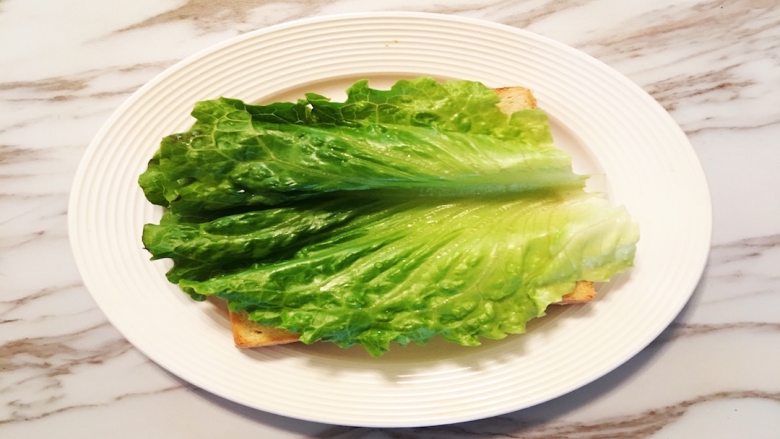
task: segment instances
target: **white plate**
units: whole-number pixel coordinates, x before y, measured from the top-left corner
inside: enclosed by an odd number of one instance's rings
[[[86,285],[107,317],[132,343],[157,363],[184,379],[217,395],[261,410],[312,421],[361,426],[422,426],[470,420],[514,411],[560,396],[606,374],[645,347],[670,323],[688,299],[702,271],[709,248],[711,225],[710,199],[701,167],[686,137],[662,107],[625,77],[585,54],[535,34],[502,25],[458,17],[415,13],[383,13],[325,17],[280,25],[245,34],[182,61],[140,89],[117,110],[92,141],[77,172],[70,199],[69,224],[73,252]],[[596,173],[595,185],[605,187],[614,201],[625,205],[640,224],[641,236],[634,270],[605,286],[598,300],[585,306],[562,307],[532,325],[530,333],[471,349],[437,342],[425,347],[395,349],[381,359],[371,359],[359,350],[343,350],[327,345],[304,346],[292,345],[247,351],[234,348],[224,313],[209,303],[195,303],[164,279],[166,263],[151,263],[140,242],[142,224],[156,221],[161,211],[147,203],[136,181],[163,136],[190,127],[189,112],[196,101],[223,95],[251,101],[293,98],[313,89],[340,98],[346,85],[363,77],[382,87],[396,79],[420,74],[478,80],[490,86],[523,85],[533,88],[541,107],[550,113],[558,142],[575,155],[577,170]]]

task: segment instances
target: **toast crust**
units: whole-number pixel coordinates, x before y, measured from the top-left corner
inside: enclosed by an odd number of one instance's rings
[[[494,89],[494,90],[500,99],[498,106],[501,111],[508,115],[520,110],[537,108],[537,101],[531,90],[523,87],[502,87]]]
[[[280,329],[258,324],[248,319],[245,314],[230,312],[230,317],[234,341],[237,347],[244,348],[253,348],[291,343],[299,341],[299,335]],[[494,89],[500,99],[498,106],[504,113],[508,114],[525,109],[537,108],[537,102],[531,90],[523,87],[504,87]],[[594,299],[597,293],[592,282],[588,281],[578,281],[571,293],[565,295],[557,305],[566,305],[586,303]]]
[[[298,335],[289,332],[285,330],[258,324],[248,319],[245,313],[237,313],[230,311],[230,318],[234,342],[237,347],[246,348],[269,346],[295,342],[299,340]]]

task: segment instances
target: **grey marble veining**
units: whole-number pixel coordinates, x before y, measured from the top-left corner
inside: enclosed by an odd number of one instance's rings
[[[780,9],[773,0],[624,2],[612,1],[503,1],[467,0],[442,3],[387,0],[378,2],[294,0],[284,2],[172,0],[116,3],[80,0],[65,3],[7,0],[0,2],[0,374],[0,437],[139,437],[223,437],[227,436],[365,438],[447,437],[580,438],[777,437],[780,425],[780,238],[779,172],[780,144]],[[678,318],[654,343],[612,373],[561,398],[516,413],[468,423],[420,429],[364,429],[314,424],[251,410],[202,391],[162,370],[140,353],[111,326],[82,285],[69,249],[67,234],[67,197],[73,175],[86,145],[113,110],[137,88],[180,59],[210,45],[246,31],[302,17],[369,10],[398,10],[442,12],[482,18],[532,30],[583,50],[625,74],[656,98],[688,134],[708,177],[714,205],[714,242],[707,268],[692,299]]]

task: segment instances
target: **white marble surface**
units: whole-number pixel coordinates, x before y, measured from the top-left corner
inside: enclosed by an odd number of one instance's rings
[[[778,200],[780,147],[780,9],[775,1],[534,1],[524,2],[472,0],[432,2],[402,0],[364,1],[139,0],[134,2],[0,0],[0,346],[0,437],[289,437],[316,436],[336,438],[444,437],[593,438],[780,437],[780,204]],[[451,13],[489,19],[535,31],[588,52],[630,77],[662,103],[689,136],[708,177],[714,204],[713,248],[702,280],[687,308],[658,340],[626,364],[601,379],[559,399],[523,411],[471,423],[421,429],[380,430],[320,425],[250,410],[202,391],[165,372],[132,347],[106,320],[81,283],[67,241],[66,210],[70,183],[85,146],[114,109],[133,91],[177,60],[226,38],[267,25],[301,17],[367,10],[413,10]]]

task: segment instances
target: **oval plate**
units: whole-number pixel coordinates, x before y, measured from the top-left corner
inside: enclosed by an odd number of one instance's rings
[[[107,121],[88,148],[74,180],[69,207],[69,229],[73,252],[85,284],[109,319],[128,340],[158,364],[191,383],[230,400],[276,414],[334,424],[383,427],[436,425],[484,418],[532,406],[572,391],[612,370],[644,348],[673,320],[694,290],[708,255],[711,229],[710,199],[703,172],[685,135],[660,105],[633,83],[604,64],[570,47],[519,29],[473,19],[422,13],[374,13],[315,18],[266,28],[237,37],[195,55],[171,67],[133,94]],[[159,219],[160,209],[147,203],[136,181],[164,135],[187,129],[193,120],[188,116],[195,101],[227,96],[255,102],[298,97],[307,90],[342,98],[346,86],[359,79],[369,79],[373,86],[387,86],[399,78],[421,75],[478,80],[491,87],[521,85],[532,88],[541,107],[550,114],[557,142],[574,155],[576,171],[593,173],[592,186],[606,190],[615,202],[625,205],[640,225],[641,235],[634,270],[600,288],[601,296],[591,304],[558,308],[532,324],[527,334],[469,349],[441,342],[398,349],[376,360],[357,349],[343,350],[327,345],[290,345],[252,350],[235,349],[224,311],[209,303],[196,303],[165,280],[166,262],[151,262],[140,241],[142,225]]]

